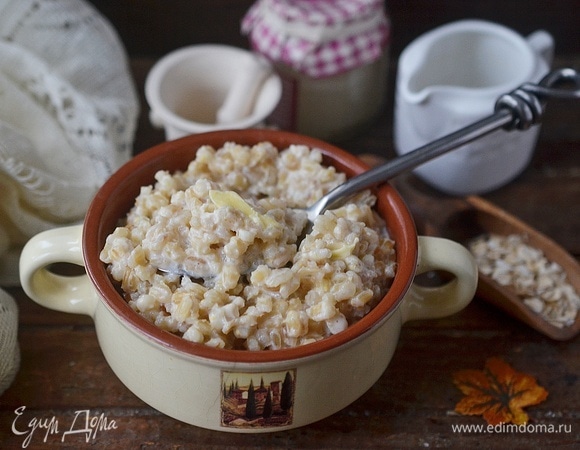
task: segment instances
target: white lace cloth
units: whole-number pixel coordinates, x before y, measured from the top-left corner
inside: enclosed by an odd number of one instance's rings
[[[17,339],[17,326],[18,312],[16,304],[12,298],[5,292],[0,289],[0,396],[12,382],[18,370],[20,361],[20,354]]]
[[[114,29],[90,4],[82,0],[0,0],[0,286],[18,285],[18,260],[22,246],[32,236],[46,229],[82,221],[90,201],[102,183],[131,156],[139,106],[125,51]],[[0,288],[0,394],[10,385],[19,367],[20,356],[17,341],[17,306],[12,298]]]
[[[33,235],[48,228],[81,221],[90,201],[98,188],[131,154],[138,110],[138,102],[123,46],[109,22],[84,0],[0,0],[0,286],[18,284],[18,259],[22,245]]]

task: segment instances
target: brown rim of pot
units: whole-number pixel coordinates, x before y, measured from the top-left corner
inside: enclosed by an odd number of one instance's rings
[[[151,185],[154,181],[154,175],[160,168],[172,172],[185,169],[201,145],[210,145],[217,149],[227,142],[249,145],[268,141],[281,150],[292,144],[299,144],[321,149],[326,163],[332,163],[337,169],[351,176],[368,169],[367,165],[350,153],[317,139],[289,132],[259,129],[217,131],[193,135],[176,140],[162,143],[139,154],[124,165],[100,188],[87,211],[83,232],[83,255],[87,273],[108,309],[120,320],[146,338],[164,347],[183,354],[219,361],[246,363],[267,363],[307,357],[336,348],[364,334],[384,320],[393,312],[411,283],[415,273],[417,258],[417,237],[414,223],[407,207],[397,192],[387,183],[375,191],[379,200],[377,208],[385,219],[391,236],[395,241],[397,268],[396,274],[388,293],[366,316],[342,332],[313,343],[287,349],[255,351],[218,349],[188,341],[178,336],[162,330],[142,317],[130,308],[107,274],[105,264],[100,261],[99,254],[104,245],[105,240],[132,206],[141,186]],[[113,201],[120,196],[122,201]]]

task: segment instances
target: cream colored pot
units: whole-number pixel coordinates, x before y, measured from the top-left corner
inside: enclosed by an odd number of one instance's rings
[[[190,424],[216,430],[234,432],[266,432],[294,428],[314,422],[335,413],[358,398],[375,383],[385,370],[395,350],[402,324],[410,320],[442,317],[455,313],[467,305],[473,297],[477,282],[477,268],[469,252],[459,244],[442,238],[417,237],[413,221],[404,203],[394,189],[387,184],[377,190],[378,208],[396,242],[397,272],[389,292],[369,314],[343,332],[315,343],[289,349],[256,352],[216,349],[193,343],[159,329],[134,312],[115,288],[98,256],[106,237],[129,209],[141,186],[151,184],[155,171],[184,169],[200,145],[209,144],[217,148],[227,141],[250,144],[268,140],[281,150],[291,144],[302,144],[322,149],[326,161],[351,176],[366,169],[366,165],[352,155],[318,140],[290,133],[267,130],[239,130],[200,134],[164,143],[137,156],[111,177],[98,193],[88,211],[84,225],[51,230],[33,237],[23,249],[20,267],[23,288],[32,299],[46,307],[65,312],[90,315],[93,319],[101,348],[112,369],[123,383],[140,398],[163,413]],[[448,284],[435,287],[423,287],[413,281],[417,274],[433,270],[445,271],[455,276]],[[60,261],[85,266],[86,275],[64,276],[50,271],[51,265]]]

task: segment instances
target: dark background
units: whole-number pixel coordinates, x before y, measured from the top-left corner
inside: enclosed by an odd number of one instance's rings
[[[555,39],[554,68],[570,65],[577,68],[580,64],[577,56],[580,52],[580,0],[391,0],[386,2],[386,9],[391,21],[390,61],[386,104],[380,120],[364,138],[348,142],[338,142],[343,148],[358,153],[363,149],[380,148],[376,143],[381,142],[380,155],[393,156],[391,126],[393,118],[393,96],[399,54],[415,38],[434,27],[460,19],[475,18],[493,21],[511,28],[525,36],[539,29],[547,30]],[[90,0],[99,11],[110,20],[117,31],[130,57],[131,69],[138,87],[141,105],[138,130],[134,146],[135,152],[139,152],[164,140],[164,132],[151,127],[148,117],[148,109],[142,89],[146,75],[156,60],[178,47],[206,43],[214,43],[249,48],[248,38],[240,32],[240,21],[255,0]],[[580,127],[564,125],[580,122],[580,108],[570,108],[569,102],[552,100],[544,118],[543,137],[547,141],[580,140]]]
[[[240,20],[252,4],[254,0],[92,0],[93,5],[113,23],[131,56],[146,57],[158,56],[181,46],[200,43],[219,43],[247,48],[247,40],[240,32]],[[580,0],[388,0],[386,7],[392,22],[392,55],[398,55],[409,42],[422,33],[438,25],[452,21],[467,18],[476,18],[494,21],[512,28],[525,36],[538,29],[545,29],[553,35],[556,41],[556,54],[578,53],[580,49]]]

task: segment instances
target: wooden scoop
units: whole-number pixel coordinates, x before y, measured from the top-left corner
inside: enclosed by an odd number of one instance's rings
[[[568,282],[575,288],[576,292],[580,292],[580,263],[554,241],[504,210],[477,196],[458,198],[441,195],[437,197],[412,187],[407,181],[398,179],[395,184],[415,216],[420,234],[442,236],[466,245],[471,239],[486,233],[492,233],[501,235],[518,234],[527,236],[527,244],[543,251],[545,257],[550,261],[558,263],[567,274]],[[477,295],[552,339],[559,340],[568,340],[580,333],[580,311],[572,325],[559,328],[551,324],[524,304],[509,286],[502,286],[489,277],[480,272]],[[437,203],[437,208],[433,208],[433,203]]]

